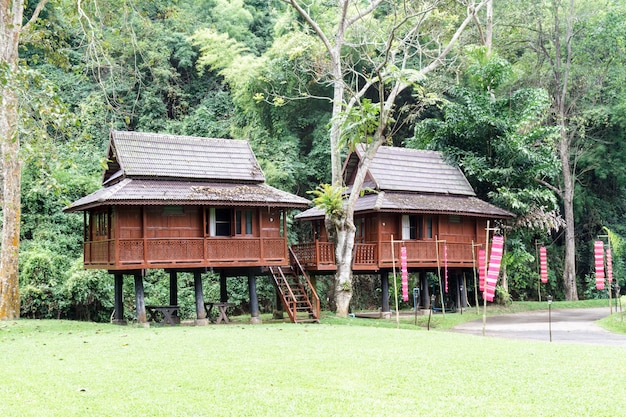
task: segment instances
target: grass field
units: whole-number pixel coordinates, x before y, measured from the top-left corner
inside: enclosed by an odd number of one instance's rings
[[[412,325],[409,316],[398,329],[380,320],[328,318],[320,324],[299,325],[276,323],[257,325],[238,324],[201,327],[141,327],[61,321],[34,321],[0,322],[0,416],[463,416],[626,416],[625,348],[543,343],[468,336],[438,330],[430,331]]]

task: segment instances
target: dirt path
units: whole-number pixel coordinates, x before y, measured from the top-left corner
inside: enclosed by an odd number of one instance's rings
[[[621,346],[626,346],[626,335],[612,333],[596,325],[596,321],[610,314],[608,308],[569,309],[551,309],[551,324],[552,342]],[[489,337],[497,337],[534,340],[550,342],[550,335],[549,314],[548,310],[542,310],[491,317],[487,317],[485,335]],[[483,323],[481,319],[456,326],[450,331],[468,334],[482,335]]]

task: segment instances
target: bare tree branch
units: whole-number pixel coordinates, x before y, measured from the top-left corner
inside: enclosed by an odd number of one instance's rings
[[[467,16],[464,20],[459,26],[450,40],[447,45],[437,58],[421,71],[424,76],[438,68],[443,64],[443,60],[448,54],[459,39],[466,27],[474,18],[475,14],[490,0],[483,0],[478,4],[472,7],[468,7],[468,12]]]
[[[49,0],[40,0],[35,9],[33,13],[33,14],[29,20],[22,28],[22,32],[27,32],[30,28],[30,27],[38,18],[41,12]]]

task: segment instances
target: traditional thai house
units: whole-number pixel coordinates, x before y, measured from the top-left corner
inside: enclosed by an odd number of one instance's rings
[[[202,293],[202,273],[210,269],[220,273],[221,299],[216,305],[224,311],[227,301],[226,276],[248,276],[252,321],[258,321],[259,314],[256,296],[255,277],[291,264],[287,240],[287,210],[309,208],[309,201],[267,185],[262,171],[247,141],[132,132],[112,131],[101,189],[71,204],[65,212],[84,211],[84,268],[108,269],[115,278],[115,321],[123,322],[122,286],[124,274],[134,275],[138,322],[146,322],[142,277],[148,268],[162,268],[170,272],[170,306],[154,306],[170,320],[177,321],[177,272],[194,272],[197,318],[198,325],[206,323],[207,314]]]
[[[429,306],[429,288],[426,282],[426,271],[436,272],[446,264],[454,280],[462,276],[463,271],[471,271],[474,266],[476,248],[485,244],[487,237],[486,229],[488,220],[502,220],[512,218],[513,214],[477,198],[471,186],[459,168],[446,163],[439,152],[382,146],[372,161],[364,184],[365,194],[358,199],[355,210],[356,237],[353,258],[353,273],[381,273],[382,303],[382,313],[389,312],[388,293],[388,275],[394,266],[399,270],[401,247],[406,247],[408,271],[420,273],[421,306]],[[304,269],[314,274],[330,273],[335,270],[334,247],[329,241],[324,225],[324,214],[319,208],[312,208],[297,215],[297,219],[311,223],[311,240],[292,247]],[[345,183],[350,188],[364,153],[363,147],[358,147],[346,160],[343,173]],[[463,304],[465,300],[460,283],[456,286],[458,299],[454,302]]]

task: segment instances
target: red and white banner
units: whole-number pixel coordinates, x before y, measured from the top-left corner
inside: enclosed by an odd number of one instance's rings
[[[444,273],[445,289],[445,293],[448,293],[448,259],[447,246],[444,242],[443,250],[444,260]]]
[[[611,249],[609,246],[606,251],[606,269],[608,281],[609,285],[611,285],[613,280],[612,261],[612,254]]]
[[[500,269],[502,259],[504,240],[502,236],[494,236],[492,242],[492,248],[485,283],[485,291],[484,296],[487,301],[493,301],[495,295],[495,291]]]
[[[479,290],[481,293],[484,292],[484,285],[486,273],[485,268],[486,261],[485,258],[485,250],[483,249],[479,249],[478,256],[479,281]]]
[[[594,244],[595,269],[596,279],[596,290],[603,290],[605,286],[604,257],[604,245],[602,241],[595,241]]]
[[[401,246],[401,260],[402,282],[402,298],[404,302],[407,302],[409,298],[408,291],[408,280],[407,257],[407,250],[405,246]]]
[[[541,282],[545,284],[546,283],[548,282],[547,258],[547,251],[546,247],[541,246],[543,247],[540,247],[540,270]]]

